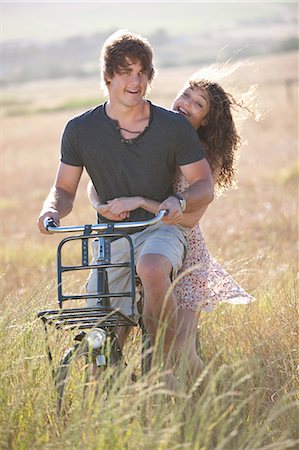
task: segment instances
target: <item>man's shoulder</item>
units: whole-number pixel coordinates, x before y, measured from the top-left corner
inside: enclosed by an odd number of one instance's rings
[[[177,112],[153,103],[152,102],[151,106],[153,113],[153,117],[158,116],[159,120],[163,120],[167,122],[167,121],[171,123],[172,121],[174,125],[190,128],[190,124],[187,119]]]
[[[70,118],[68,122],[69,125],[83,125],[87,123],[91,123],[95,120],[98,120],[98,118],[103,112],[104,105],[100,104],[90,109],[76,115]]]
[[[172,119],[178,115],[177,112],[174,111],[156,104],[155,103],[151,103],[151,107],[153,112],[153,114],[159,115],[162,117],[169,118],[167,119]]]

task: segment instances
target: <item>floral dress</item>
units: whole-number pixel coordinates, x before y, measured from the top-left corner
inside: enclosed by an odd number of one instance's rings
[[[218,304],[224,302],[235,304],[244,304],[251,303],[255,299],[240,287],[237,283],[208,252],[204,238],[201,231],[198,223],[190,232],[187,238],[188,241],[187,254],[174,285],[174,290],[178,303],[179,309],[187,309],[195,311],[213,311]],[[190,186],[181,174],[176,179],[174,185],[176,191],[182,192]]]

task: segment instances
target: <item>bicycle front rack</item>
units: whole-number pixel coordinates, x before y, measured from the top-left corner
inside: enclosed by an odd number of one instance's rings
[[[45,326],[54,324],[57,329],[89,329],[95,327],[100,327],[136,326],[138,322],[135,316],[135,277],[134,250],[131,237],[126,233],[121,231],[116,232],[109,230],[103,233],[91,234],[90,226],[86,225],[84,234],[67,237],[60,242],[57,249],[57,263],[58,299],[59,309],[44,310],[39,312],[37,316],[42,319]],[[111,293],[97,292],[93,294],[77,294],[73,295],[69,294],[65,295],[63,291],[62,274],[65,272],[87,270],[95,269],[100,271],[102,269],[117,268],[120,267],[127,267],[130,272],[131,284],[131,289],[127,292]],[[111,240],[116,238],[125,238],[128,243],[130,251],[130,260],[119,263],[112,263],[111,260],[110,248]],[[81,240],[81,264],[73,265],[63,265],[62,260],[62,248],[69,241]],[[125,315],[121,310],[105,305],[105,300],[109,298],[123,298],[130,298],[132,303],[131,316]],[[101,239],[102,253],[102,257],[99,264],[90,264],[89,259],[89,239]],[[94,299],[99,299],[103,300],[103,304],[95,307],[63,308],[63,304],[67,301]]]
[[[40,311],[37,316],[42,319],[44,323],[54,324],[57,329],[89,329],[95,327],[107,327],[130,326],[135,326],[136,322],[130,317],[125,315],[120,311],[116,309],[105,307],[98,308],[81,308],[61,309]]]

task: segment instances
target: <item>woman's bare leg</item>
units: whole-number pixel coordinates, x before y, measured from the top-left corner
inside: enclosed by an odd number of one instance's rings
[[[177,324],[177,330],[174,348],[174,355],[175,365],[178,371],[179,371],[178,376],[182,375],[188,379],[191,383],[200,376],[204,368],[204,364],[197,352],[196,343],[196,337],[198,330],[199,312],[185,309],[178,309]]]

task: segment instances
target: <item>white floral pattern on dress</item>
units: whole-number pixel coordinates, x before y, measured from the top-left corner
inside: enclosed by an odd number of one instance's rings
[[[180,309],[189,309],[195,311],[213,311],[218,304],[224,302],[235,304],[247,304],[256,300],[242,288],[238,284],[209,253],[203,236],[198,223],[190,232],[187,238],[188,241],[187,254],[182,267],[179,272],[177,282],[174,287],[174,291]],[[183,176],[180,175],[175,179],[174,186],[175,191],[182,192],[187,189],[189,185]]]

